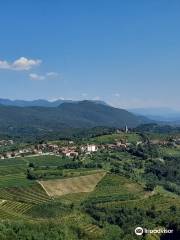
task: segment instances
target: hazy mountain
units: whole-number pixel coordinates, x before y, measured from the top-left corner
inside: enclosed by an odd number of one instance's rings
[[[42,99],[32,100],[33,101],[23,100],[16,100],[4,99],[0,99],[0,105],[10,106],[25,107],[34,107],[32,106],[41,107],[57,107],[63,103],[76,103],[80,101],[67,100],[65,100],[59,99],[54,101],[50,101]],[[102,101],[98,100],[90,100],[90,101],[98,103],[105,105],[106,105],[106,103]]]
[[[96,102],[88,101],[83,101],[75,103],[63,103],[58,106],[60,107],[24,107],[8,106],[0,105],[0,133],[7,134],[15,134],[23,132],[32,134],[32,132],[41,132],[45,131],[52,132],[60,131],[64,129],[75,128],[90,128],[98,126],[114,127],[123,128],[127,125],[130,127],[135,127],[143,122],[142,118],[138,117],[131,113],[125,110],[111,107],[111,106],[100,104]]]
[[[180,121],[180,111],[177,111],[170,108],[165,108],[165,107],[163,108],[141,108],[129,109],[129,111],[137,115],[141,116],[145,116],[150,119],[153,120],[157,121],[170,122],[176,122]]]

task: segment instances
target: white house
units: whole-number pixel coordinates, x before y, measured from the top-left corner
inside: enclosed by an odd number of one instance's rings
[[[93,144],[91,145],[87,145],[87,152],[93,152],[97,151],[97,146]]]

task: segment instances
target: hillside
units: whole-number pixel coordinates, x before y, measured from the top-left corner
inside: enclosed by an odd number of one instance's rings
[[[0,160],[0,215],[1,223],[0,240],[23,240],[27,239],[42,240],[119,240],[175,240],[180,239],[180,149],[180,142],[175,149],[168,134],[150,134],[134,132],[122,133],[103,135],[87,139],[79,139],[70,143],[64,140],[50,141],[45,144],[28,144],[22,146],[22,142],[16,146],[18,151],[31,148],[27,155],[21,154],[13,158],[9,158],[9,150],[3,148],[5,159]],[[135,230],[139,226],[148,229],[172,229],[171,234],[145,234],[141,236],[135,236]],[[89,152],[87,146],[93,144],[97,147],[95,152]],[[64,149],[68,152],[79,154],[75,156],[64,155]],[[32,150],[37,148],[43,152],[38,154]],[[173,134],[175,139],[179,139],[179,134]],[[151,143],[155,138],[157,142],[155,145]],[[167,143],[161,146],[162,139]],[[120,140],[127,144],[119,145]],[[148,142],[145,137],[149,138]]]
[[[57,107],[22,107],[8,106],[0,105],[0,133],[3,134],[17,135],[22,134],[34,134],[46,132],[56,132],[61,131],[66,129],[89,128],[100,126],[123,128],[126,124],[129,127],[135,127],[141,123],[142,123],[142,119],[125,110],[115,108],[105,105],[89,101],[81,101],[83,102],[71,103],[64,103]]]

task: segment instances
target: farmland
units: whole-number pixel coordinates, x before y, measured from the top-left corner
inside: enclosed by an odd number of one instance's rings
[[[2,221],[0,226],[8,231],[9,239],[20,239],[24,240],[27,234],[33,239],[37,240],[42,239],[49,240],[60,239],[67,240],[71,239],[76,240],[80,239],[85,240],[97,239],[102,240],[126,239],[134,240],[139,239],[146,240],[151,239],[150,235],[138,237],[133,233],[136,226],[143,226],[147,228],[156,228],[159,226],[166,228],[173,228],[175,232],[173,240],[179,233],[180,216],[179,179],[179,156],[180,152],[179,147],[154,145],[145,142],[140,145],[136,145],[136,142],[142,142],[145,137],[136,133],[116,133],[91,138],[74,143],[80,149],[82,144],[96,144],[98,147],[97,151],[87,154],[83,152],[75,157],[70,157],[49,154],[36,156],[26,156],[0,160],[0,217]],[[122,140],[123,144],[128,141],[129,147],[125,148],[117,147],[116,143]],[[56,145],[68,147],[67,141],[57,141]],[[156,239],[160,240],[167,236],[155,235]],[[155,135],[152,136],[154,141]]]
[[[106,172],[101,172],[93,174],[77,177],[64,179],[62,180],[57,180],[41,181],[39,182],[40,184],[45,190],[48,194],[50,196],[59,196],[67,194],[82,192],[89,192],[93,191],[98,182],[104,177],[105,173]]]

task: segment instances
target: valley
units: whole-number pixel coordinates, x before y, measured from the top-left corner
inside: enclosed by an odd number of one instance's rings
[[[2,142],[1,151],[1,156],[5,156],[0,159],[0,208],[1,228],[0,237],[7,236],[16,238],[26,236],[37,239],[58,239],[68,240],[73,239],[104,239],[111,240],[118,239],[166,239],[162,234],[136,236],[134,230],[138,225],[148,229],[154,229],[158,227],[173,228],[172,240],[179,236],[180,218],[180,190],[179,186],[180,160],[179,134],[174,132],[170,135],[165,133],[161,134],[155,133],[117,130],[113,133],[79,139],[47,141],[42,143],[8,142]],[[6,151],[11,149],[11,154],[7,155]]]

